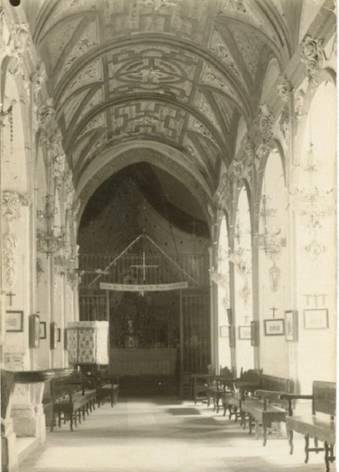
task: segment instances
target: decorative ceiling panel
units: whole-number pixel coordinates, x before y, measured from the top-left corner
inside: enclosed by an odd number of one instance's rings
[[[193,104],[194,102],[195,107],[202,113],[202,115],[206,117],[221,135],[223,134],[220,124],[217,119],[215,113],[212,108],[205,95],[199,91],[197,91],[195,98]]]
[[[244,62],[253,80],[254,81],[257,70],[260,57],[264,44],[262,39],[259,35],[254,32],[249,32],[245,31],[245,28],[241,28],[237,25],[233,24],[229,26],[230,31],[231,31],[240,53],[241,53]]]
[[[200,84],[207,85],[222,92],[230,96],[235,98],[236,93],[234,89],[220,72],[209,64],[205,62],[202,69],[200,79]]]
[[[92,11],[96,10],[97,0],[55,0],[51,2],[47,2],[43,0],[42,8],[48,3],[47,8],[51,5],[51,13],[48,17],[43,26],[40,32],[40,38],[44,36],[48,32],[60,21],[77,13],[81,13],[81,14],[85,11]]]
[[[88,91],[89,90],[85,89],[75,94],[66,101],[62,108],[62,110],[65,122],[67,128],[69,124],[74,115],[74,114],[78,109],[78,108]]]
[[[91,119],[89,121],[85,127],[81,130],[79,136],[78,134],[78,138],[80,138],[86,134],[87,132],[97,128],[105,128],[106,126],[106,122],[105,113],[102,112]]]
[[[216,57],[218,57],[220,60],[227,68],[234,77],[238,80],[240,80],[245,89],[247,88],[246,82],[244,80],[240,70],[235,61],[230,50],[227,45],[220,33],[216,30],[211,34],[209,42],[208,47]]]
[[[286,22],[282,16],[276,0],[195,0],[48,0],[41,4],[40,12],[36,11],[30,17],[34,38],[46,63],[49,79],[48,88],[52,93],[64,131],[64,143],[72,157],[75,172],[79,175],[84,165],[93,159],[93,166],[102,167],[100,151],[112,144],[112,156],[119,147],[144,141],[169,146],[174,153],[183,145],[187,152],[182,158],[196,168],[195,176],[213,188],[220,160],[229,155],[235,141],[236,120],[242,114],[246,122],[254,112],[253,87],[256,83],[258,66],[272,55],[262,53],[270,51],[279,59],[286,56],[288,49],[283,46]]]
[[[208,14],[209,3],[204,0],[121,0],[119,1],[105,0],[104,4],[105,30],[105,36],[107,40],[111,39],[118,36],[135,33],[164,33],[179,37],[185,38],[198,43],[203,41]]]
[[[76,17],[71,17],[67,18],[56,26],[53,29],[48,35],[44,44],[48,49],[48,53],[46,56],[46,62],[49,66],[49,70],[54,70],[55,66],[62,55],[64,50],[65,46],[70,43],[72,36],[82,20],[81,15]]]
[[[89,25],[82,33],[79,39],[75,43],[73,47],[70,51],[68,55],[66,55],[62,69],[62,73],[65,74],[70,68],[77,59],[99,44],[97,24],[95,20],[89,24]]]
[[[64,89],[61,97],[59,102],[64,102],[65,98],[70,96],[74,91],[86,85],[92,84],[103,81],[102,59],[98,58],[93,61],[80,70],[80,71],[74,78],[71,82],[69,86]]]
[[[202,123],[193,116],[192,115],[189,117],[188,126],[188,130],[190,130],[201,136],[202,136],[208,140],[216,146],[218,146],[215,140],[215,139],[210,132],[203,123]]]
[[[165,137],[176,142],[179,141],[183,126],[186,113],[182,110],[160,103],[150,101],[146,102],[139,102],[127,105],[116,106],[111,109],[112,129],[112,136],[118,138],[126,134],[135,136],[139,134]]]
[[[88,113],[95,107],[101,103],[103,102],[104,97],[104,93],[102,89],[103,88],[99,88],[88,100],[85,105],[81,110],[77,118],[77,121],[80,122],[85,116]]]
[[[179,100],[187,101],[190,95],[192,88],[192,82],[197,66],[199,62],[197,57],[189,53],[176,48],[155,46],[150,47],[140,46],[136,46],[129,48],[124,48],[109,55],[107,60],[108,64],[108,71],[109,87],[110,95],[133,91],[155,91],[165,93],[173,93]]]

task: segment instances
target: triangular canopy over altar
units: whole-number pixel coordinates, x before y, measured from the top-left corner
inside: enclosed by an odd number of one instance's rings
[[[120,254],[110,260],[108,264],[106,259],[106,266],[95,270],[91,279],[88,279],[88,288],[99,288],[105,290],[142,292],[151,291],[177,290],[200,285],[197,281],[190,273],[192,259],[187,257],[187,263],[185,268],[185,258],[178,259],[175,255],[170,255],[165,251],[146,233],[142,231],[132,242],[128,244]]]

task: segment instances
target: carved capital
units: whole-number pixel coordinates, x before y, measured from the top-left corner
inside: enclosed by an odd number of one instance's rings
[[[3,235],[2,242],[3,242],[2,247],[2,261],[4,270],[4,274],[5,282],[8,288],[12,288],[14,284],[16,276],[16,265],[15,258],[17,242],[17,239],[15,235],[10,233],[11,232],[7,232]]]
[[[270,143],[273,137],[273,115],[266,104],[259,106],[259,111],[257,117],[256,122],[261,139],[264,144]]]
[[[288,104],[286,104],[280,115],[279,124],[280,130],[285,140],[286,141],[287,141],[290,135],[290,114]]]
[[[18,192],[9,190],[5,190],[2,194],[3,215],[7,220],[9,222],[19,218],[20,214],[21,206],[29,206],[29,200],[27,196]]]
[[[293,88],[290,81],[284,76],[280,79],[280,80],[277,86],[277,89],[278,95],[283,102],[287,102],[293,90]]]
[[[305,66],[307,74],[312,80],[323,65],[325,59],[324,44],[323,39],[314,39],[311,35],[307,34],[303,40],[300,47],[300,57],[301,61]]]

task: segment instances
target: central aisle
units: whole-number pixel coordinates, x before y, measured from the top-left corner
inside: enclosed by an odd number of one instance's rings
[[[95,410],[72,434],[66,425],[52,433],[48,433],[46,448],[26,460],[20,467],[20,472],[219,472],[278,472],[282,471],[299,472],[319,472],[324,470],[322,454],[311,456],[309,465],[303,465],[303,443],[296,442],[295,455],[289,457],[287,440],[269,440],[265,449],[254,436],[250,436],[237,425],[218,415],[204,405],[194,406],[193,402],[180,403],[173,400],[121,400],[113,409],[107,404]]]

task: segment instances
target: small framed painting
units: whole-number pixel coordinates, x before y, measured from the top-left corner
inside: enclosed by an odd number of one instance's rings
[[[42,321],[40,321],[40,340],[42,339],[46,339],[47,337],[47,329],[46,322]]]
[[[285,320],[283,319],[266,319],[268,320],[264,320],[264,332],[265,336],[283,336],[285,333]]]
[[[219,337],[225,338],[229,336],[229,327],[225,325],[223,325],[219,327]]]
[[[5,326],[6,332],[23,332],[23,311],[6,310]]]
[[[286,310],[285,313],[285,337],[286,341],[291,342],[297,342],[298,340],[298,314],[297,310]]]
[[[304,329],[325,329],[329,328],[329,324],[328,309],[324,308],[318,309],[305,309],[303,313],[304,313]]]
[[[243,325],[238,327],[238,336],[239,340],[251,340],[251,325]]]

